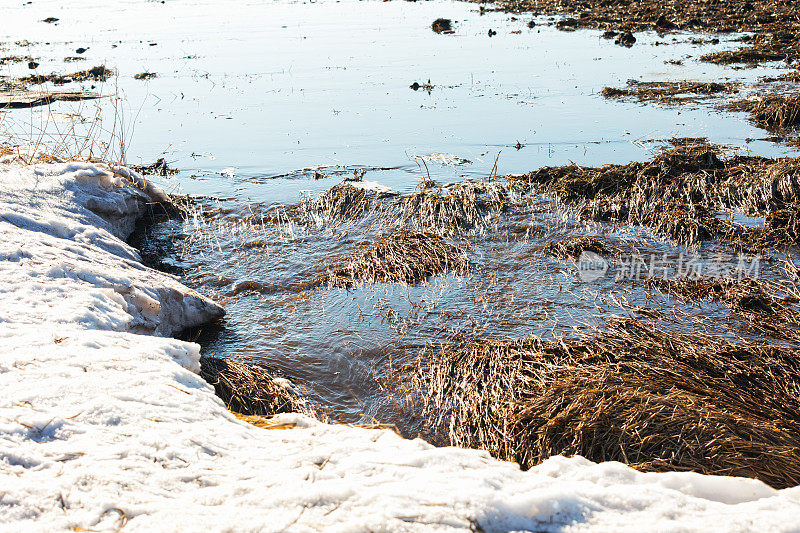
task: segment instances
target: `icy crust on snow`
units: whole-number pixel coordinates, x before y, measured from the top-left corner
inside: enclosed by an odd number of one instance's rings
[[[131,332],[141,329],[165,335],[186,323],[215,316],[215,307],[168,276],[141,267],[137,254],[120,240],[132,226],[132,221],[160,192],[93,165],[62,165],[31,168],[0,168],[0,214],[2,258],[0,266],[0,412],[0,530],[249,531],[422,531],[460,529],[495,531],[522,530],[704,531],[795,530],[800,522],[800,488],[776,491],[757,481],[683,473],[640,473],[618,463],[595,464],[582,458],[554,457],[526,473],[481,451],[433,447],[420,440],[403,440],[392,432],[325,424],[297,415],[281,415],[277,429],[259,429],[235,420],[198,374],[199,345]],[[193,298],[190,310],[161,314],[154,307],[183,306],[180,295]]]

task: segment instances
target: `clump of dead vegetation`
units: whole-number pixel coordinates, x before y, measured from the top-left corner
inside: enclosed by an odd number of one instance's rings
[[[757,478],[778,489],[800,484],[800,360],[795,349],[718,336],[672,333],[659,324],[621,318],[611,320],[605,331],[571,341],[544,341],[536,337],[501,341],[464,338],[429,355],[429,361],[419,372],[427,409],[441,443],[484,449],[501,459],[516,461],[527,469],[556,454],[581,455],[593,461],[620,461],[642,471],[684,471]]]
[[[692,103],[713,96],[736,93],[739,91],[739,85],[734,83],[702,82],[642,82],[635,80],[629,80],[627,88],[622,89],[609,87],[604,88],[601,94],[607,98],[627,98],[634,97],[643,102],[653,102],[672,105],[679,104]]]
[[[563,204],[571,208],[584,219],[635,224],[649,227],[676,243],[691,245],[713,238],[721,239],[741,249],[751,250],[796,243],[796,218],[790,214],[800,197],[800,163],[795,159],[770,159],[744,156],[726,157],[720,147],[701,142],[694,144],[684,142],[677,146],[657,154],[652,160],[597,168],[572,165],[560,167],[546,167],[522,176],[507,176],[508,181],[518,186],[550,194]],[[764,228],[748,227],[722,219],[718,215],[727,210],[765,218],[769,221]]]
[[[302,206],[297,218],[315,222],[322,219],[339,224],[374,215],[376,221],[389,227],[404,226],[423,231],[430,231],[442,234],[452,234],[475,229],[482,230],[491,225],[496,216],[508,208],[512,200],[508,187],[500,181],[465,181],[438,186],[429,181],[423,183],[409,195],[401,195],[362,185],[358,182],[345,181],[326,191],[313,201]]]
[[[551,242],[537,249],[549,255],[561,258],[569,258],[578,259],[582,253],[586,251],[595,253],[602,256],[610,256],[622,254],[623,250],[606,239],[590,236],[572,238]]]
[[[377,194],[364,188],[345,181],[329,189],[323,193],[308,206],[315,214],[323,215],[335,222],[342,222],[362,216],[374,207]]]
[[[114,70],[101,65],[89,69],[67,74],[32,75],[20,78],[19,81],[24,83],[37,85],[47,83],[52,83],[55,85],[62,85],[74,82],[82,82],[86,81],[103,82],[107,80],[116,73]]]
[[[362,283],[399,283],[411,285],[421,282],[433,276],[445,273],[466,274],[470,268],[465,250],[444,240],[441,236],[428,232],[416,232],[405,229],[399,229],[382,236],[378,242],[367,247],[364,251],[358,252],[343,265],[332,269],[318,276],[313,285],[346,288]]]
[[[216,394],[225,404],[228,409],[238,414],[248,416],[270,416],[281,413],[301,413],[314,417],[315,411],[308,402],[293,391],[287,380],[280,378],[257,361],[226,359],[211,357],[201,357],[201,377],[214,387]]]
[[[156,175],[165,177],[171,175],[177,174],[179,171],[169,166],[169,165],[164,158],[160,158],[148,165],[128,165],[131,169],[143,175]]]
[[[452,25],[452,20],[445,18],[438,18],[431,24],[431,28],[435,33],[446,34],[453,34]]]
[[[5,57],[0,57],[0,66],[15,63],[26,62],[30,62],[34,61],[34,58],[27,56],[7,56]]]
[[[506,209],[510,204],[509,192],[506,186],[498,181],[462,181],[456,183],[438,186],[425,182],[411,195],[402,197],[396,209],[387,212],[387,219],[401,220],[417,227],[449,233],[483,227],[490,225],[493,217]]]
[[[149,80],[157,77],[158,75],[154,73],[146,71],[137,74],[133,76],[134,79],[139,80]]]
[[[776,282],[754,277],[681,277],[672,279],[649,278],[644,282],[647,286],[681,299],[692,301],[710,301],[721,302],[730,308],[738,318],[759,334],[796,342],[800,341],[800,313],[797,308],[797,289],[793,286],[780,285]]]
[[[779,61],[792,62],[800,58],[800,47],[797,43],[796,33],[799,29],[796,19],[792,24],[765,33],[742,37],[739,41],[748,45],[736,50],[711,53],[701,57],[704,61],[717,64],[756,64],[764,62]]]
[[[774,93],[732,103],[727,107],[732,110],[748,112],[756,124],[769,130],[781,130],[797,126],[800,122],[800,94],[782,94]]]

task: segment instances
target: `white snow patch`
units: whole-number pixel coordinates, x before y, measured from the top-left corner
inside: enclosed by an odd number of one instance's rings
[[[373,192],[381,194],[387,194],[392,192],[391,188],[387,186],[374,181],[347,181],[346,183],[355,188]]]
[[[184,326],[207,321],[221,311],[212,303],[186,288],[171,277],[142,267],[137,253],[122,241],[148,202],[162,198],[161,193],[136,175],[92,165],[63,165],[0,168],[0,530],[116,530],[124,525],[124,531],[317,531],[419,531],[480,528],[489,531],[529,530],[698,531],[795,530],[800,522],[800,488],[776,491],[757,481],[683,473],[639,473],[619,463],[596,464],[581,458],[554,457],[527,472],[480,451],[433,447],[420,440],[403,440],[390,431],[324,424],[299,415],[281,415],[280,421],[294,429],[259,429],[235,420],[198,374],[199,346],[165,337]]]

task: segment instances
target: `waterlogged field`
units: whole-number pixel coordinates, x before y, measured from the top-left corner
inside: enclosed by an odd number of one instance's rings
[[[4,63],[0,72],[10,79],[32,74],[66,73],[102,65],[116,72],[107,81],[82,83],[107,98],[2,112],[0,127],[20,142],[57,147],[80,156],[111,154],[135,165],[163,158],[179,173],[160,177],[174,192],[193,196],[187,220],[165,222],[139,237],[144,252],[226,306],[228,315],[220,326],[195,333],[209,356],[258,359],[288,380],[325,415],[338,422],[395,424],[404,435],[428,434],[430,424],[422,408],[426,392],[415,371],[457,334],[499,339],[536,335],[549,340],[575,337],[607,323],[613,315],[634,316],[668,304],[672,314],[662,327],[680,332],[703,330],[727,338],[757,338],[762,333],[745,330],[723,302],[680,302],[642,283],[644,277],[668,277],[688,271],[777,278],[783,254],[768,258],[721,240],[699,243],[639,217],[637,225],[583,219],[568,199],[501,176],[561,165],[595,166],[650,160],[662,149],[686,145],[680,139],[701,138],[724,147],[719,155],[798,155],[738,114],[719,111],[703,103],[675,106],[603,98],[600,91],[635,80],[743,83],[738,97],[746,96],[759,77],[784,73],[779,64],[746,70],[698,61],[699,54],[736,49],[735,34],[694,45],[698,34],[642,32],[633,48],[620,47],[596,30],[559,31],[548,17],[481,11],[478,5],[444,1],[158,2],[130,1],[66,3],[50,1],[4,8],[0,53],[28,59]],[[764,217],[748,218],[730,202],[713,217],[745,227],[764,227]],[[453,34],[434,33],[430,24],[439,17],[453,19]],[[558,244],[580,236],[604,241],[565,249]],[[384,248],[375,248],[382,238],[402,229],[412,232]],[[88,34],[84,21],[97,21]],[[692,169],[701,173],[717,163]]]

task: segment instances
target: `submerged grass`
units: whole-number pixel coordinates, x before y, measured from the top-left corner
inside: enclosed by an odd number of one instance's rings
[[[686,471],[757,478],[778,489],[800,484],[800,361],[797,350],[734,338],[667,332],[662,325],[629,318],[611,320],[605,331],[571,341],[547,342],[535,337],[503,341],[463,338],[431,356],[418,375],[427,399],[425,413],[432,419],[441,443],[486,449],[498,458],[517,461],[527,469],[555,454],[580,455],[594,461],[620,461],[642,471]]]
[[[647,286],[684,300],[703,300],[721,302],[727,306],[751,329],[759,334],[794,342],[800,342],[800,312],[797,307],[798,293],[796,286],[791,284],[781,284],[761,278],[751,277],[736,278],[730,277],[714,278],[710,277],[666,279],[651,278],[644,281]]]
[[[673,105],[678,104],[692,103],[705,98],[722,94],[730,94],[739,92],[739,85],[734,83],[700,82],[642,82],[635,80],[629,80],[627,88],[619,88],[605,87],[601,93],[605,98],[617,98],[634,97],[643,102],[653,102]]]
[[[613,244],[608,239],[590,236],[571,238],[551,242],[538,248],[546,254],[561,258],[569,258],[578,259],[584,251],[592,252],[602,256],[609,256],[618,255],[623,252],[623,249]]]

